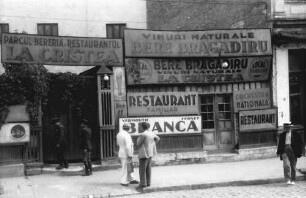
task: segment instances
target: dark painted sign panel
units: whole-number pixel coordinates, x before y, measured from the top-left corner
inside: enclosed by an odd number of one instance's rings
[[[234,110],[236,112],[243,110],[262,109],[266,109],[271,108],[272,101],[271,100],[270,91],[269,87],[264,89],[253,89],[249,90],[237,91],[236,90],[233,92]]]
[[[187,59],[143,59],[129,58],[125,59],[126,70],[127,74],[127,85],[146,84],[156,84],[199,83],[225,83],[244,82],[265,81],[269,79],[272,57],[241,57],[239,58],[223,58],[219,60],[215,58]],[[227,65],[222,65],[221,62],[227,62]]]
[[[221,55],[230,57],[253,56],[272,55],[271,34],[269,29],[244,29],[197,31],[156,31],[148,30],[126,29],[124,30],[125,46],[125,55],[128,57],[218,57]]]
[[[128,112],[128,116],[138,116],[145,115],[143,116],[154,115],[180,115],[195,114],[199,114],[198,100],[198,96],[197,92],[187,92],[189,93],[183,92],[148,92],[144,93],[127,93]]]
[[[277,129],[277,110],[275,109],[267,109],[263,110],[259,110],[243,111],[239,111],[239,131],[242,132],[247,132],[263,130],[273,130]]]
[[[13,34],[3,33],[2,36],[1,61],[4,63],[20,63],[24,61],[28,63],[39,63],[49,65],[54,65],[93,66],[105,64],[107,65],[122,66],[123,64],[123,48],[121,39],[90,38],[76,37],[45,36],[24,34]]]

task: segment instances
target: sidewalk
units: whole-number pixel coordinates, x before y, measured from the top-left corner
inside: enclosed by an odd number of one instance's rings
[[[144,193],[149,192],[171,190],[199,189],[223,186],[229,186],[263,184],[278,182],[284,182],[283,175],[282,162],[277,158],[268,159],[245,161],[222,163],[212,163],[166,166],[158,166],[152,168],[152,186],[144,189]],[[135,190],[136,185],[132,185],[125,187],[119,185],[120,177],[120,169],[100,171],[93,172],[93,176],[87,177],[81,176],[81,167],[77,166],[61,171],[55,171],[52,173],[23,177],[1,179],[1,183],[4,189],[4,193],[0,198],[16,198],[20,197],[27,198],[69,198],[112,197],[136,194],[141,193]],[[298,159],[297,169],[306,169],[306,156]],[[297,172],[297,180],[302,180],[306,179],[303,174]],[[136,175],[138,179],[138,169],[136,169]]]

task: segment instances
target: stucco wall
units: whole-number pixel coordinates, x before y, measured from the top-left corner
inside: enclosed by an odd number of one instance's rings
[[[265,28],[270,27],[269,16],[270,18],[270,6],[269,1],[241,0],[192,0],[179,0],[177,1],[169,0],[163,1],[148,1],[147,5],[148,15],[147,13],[148,23],[148,29],[159,30],[197,30],[218,29],[241,28]]]
[[[0,23],[9,23],[9,29],[12,33],[16,32],[20,33],[25,32],[29,34],[37,34],[37,23],[58,23],[59,36],[101,37],[106,37],[106,23],[126,23],[128,28],[133,28],[146,29],[146,1],[140,0],[51,0],[0,0]],[[58,71],[63,71],[66,69],[70,68],[74,71],[81,67],[59,67],[49,66],[50,69],[54,68]],[[0,73],[2,73],[3,69],[1,64],[0,69]]]

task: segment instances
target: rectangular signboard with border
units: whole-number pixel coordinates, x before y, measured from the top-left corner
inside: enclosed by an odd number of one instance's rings
[[[197,133],[201,133],[201,116],[179,116],[175,117],[154,117],[120,118],[119,121],[119,131],[120,129],[121,131],[124,124],[128,124],[130,125],[130,129],[128,132],[132,135],[137,135],[142,132],[141,127],[139,127],[139,123],[144,122],[146,122],[150,124],[150,128],[148,130],[153,132],[159,135],[160,134],[182,134]]]
[[[272,103],[271,98],[270,89],[268,88],[264,88],[262,89],[255,89],[245,90],[237,91],[239,90],[234,90],[233,94],[234,112],[237,112],[243,110],[262,109],[266,109],[271,108]]]
[[[2,63],[20,63],[23,61],[27,63],[51,65],[61,65],[84,66],[108,65],[119,66],[123,66],[123,47],[121,39],[115,39],[80,37],[54,36],[47,36],[24,34],[2,33],[1,58]]]
[[[276,130],[277,128],[277,109],[265,109],[263,110],[259,110],[243,111],[239,111],[239,131],[242,132],[262,131],[265,130]]]
[[[195,114],[199,115],[198,96],[198,92],[147,92],[143,93],[128,93],[127,96],[128,112],[128,116],[146,116],[150,115],[154,116],[159,115],[182,115]]]
[[[4,144],[21,143],[29,142],[30,138],[30,128],[29,123],[5,123],[7,124],[3,124],[0,130],[0,144]]]
[[[204,83],[208,84],[215,83],[233,83],[267,81],[269,78],[272,60],[271,56],[266,56],[264,57],[248,57],[226,58],[216,59],[218,58],[210,58],[176,59],[172,58],[164,59],[126,58],[125,62],[127,77],[127,85],[148,84],[177,84]],[[225,61],[227,65],[220,63]]]
[[[196,31],[159,31],[132,29],[124,29],[125,47],[125,53],[126,57],[218,57],[223,56],[230,57],[253,56],[263,56],[272,55],[271,33],[270,29],[238,29],[218,30]]]

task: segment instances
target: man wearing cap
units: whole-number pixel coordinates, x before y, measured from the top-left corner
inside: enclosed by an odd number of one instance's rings
[[[65,133],[65,129],[63,125],[61,123],[59,118],[54,118],[53,117],[52,122],[54,126],[53,130],[54,130],[55,151],[55,154],[59,164],[56,168],[58,170],[65,168],[68,168],[68,162],[65,158],[64,153],[65,155],[66,144]]]
[[[127,186],[130,184],[138,184],[139,182],[135,180],[134,176],[134,172],[128,172],[128,163],[130,163],[131,162],[134,151],[132,138],[128,132],[130,129],[130,128],[129,124],[124,124],[122,128],[122,130],[120,130],[116,137],[117,141],[117,145],[119,146],[119,151],[118,156],[120,159],[122,167],[122,175],[120,184],[123,186]]]
[[[83,176],[87,176],[92,175],[92,171],[91,152],[92,148],[91,137],[92,132],[91,130],[87,125],[88,121],[86,119],[82,119],[80,125],[80,136],[82,155],[82,159],[83,159],[85,174],[84,172]]]
[[[139,123],[139,128],[143,131],[139,131],[139,136],[137,139],[138,156],[139,160],[139,167],[140,183],[136,190],[140,190],[145,187],[149,187],[151,184],[151,173],[152,157],[156,155],[157,155],[156,147],[156,143],[158,143],[160,139],[155,133],[150,130],[149,131],[150,125],[150,124],[146,122],[141,122],[143,123]]]
[[[296,174],[296,168],[297,158],[299,158],[303,155],[305,154],[305,150],[304,143],[302,136],[297,132],[293,130],[292,129],[293,125],[290,123],[284,123],[284,132],[281,133],[279,138],[279,142],[277,150],[277,154],[283,162],[284,176],[287,185],[291,185],[295,184]]]

